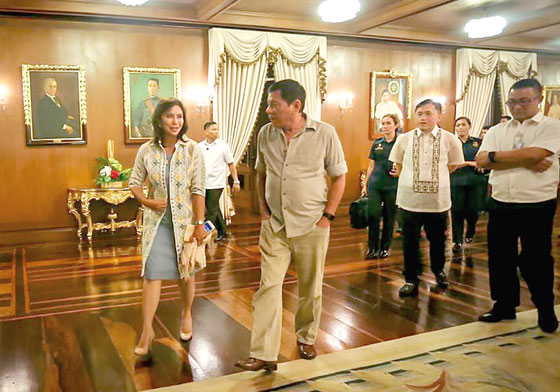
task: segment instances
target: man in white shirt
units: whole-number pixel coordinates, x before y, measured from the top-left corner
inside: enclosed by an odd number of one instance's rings
[[[554,310],[553,280],[554,276],[554,260],[551,255],[551,239],[559,178],[559,167],[557,155],[560,150],[560,121],[544,116],[539,109],[542,98],[542,87],[536,79],[525,79],[517,82],[510,89],[507,104],[514,118],[507,122],[498,124],[489,130],[483,141],[477,157],[477,165],[492,170],[489,181],[492,186],[492,192],[489,204],[488,247],[491,296],[495,303],[492,310],[480,316],[479,321],[494,322],[516,318],[515,308],[520,304],[520,286],[517,270],[518,266],[531,293],[533,301],[538,310],[538,324],[544,332],[554,332],[559,325]],[[520,239],[522,251],[518,252],[518,239]]]
[[[397,192],[397,204],[402,210],[405,285],[398,291],[401,297],[415,296],[418,294],[419,276],[422,271],[419,249],[420,232],[423,225],[430,244],[430,253],[431,269],[440,288],[447,288],[448,280],[443,268],[445,263],[445,248],[447,217],[451,204],[450,175],[464,160],[461,143],[455,135],[437,126],[441,116],[441,104],[428,98],[417,105],[415,111],[418,124],[417,128],[398,137],[388,159],[396,164],[396,173],[399,177]]]
[[[231,151],[227,143],[218,138],[218,126],[216,122],[210,121],[204,125],[205,134],[206,138],[202,141],[199,144],[203,151],[206,168],[206,218],[214,223],[218,233],[217,242],[226,238],[226,226],[219,205],[220,197],[226,185],[226,171],[228,167],[231,174],[234,180],[232,192],[234,193],[240,191],[240,184]]]

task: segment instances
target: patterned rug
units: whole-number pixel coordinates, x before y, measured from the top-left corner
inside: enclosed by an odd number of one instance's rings
[[[527,392],[560,392],[560,333],[548,334],[542,332],[536,325],[536,310],[518,313],[518,320],[494,324],[473,323],[320,356],[312,361],[299,360],[280,364],[277,372],[268,375],[263,372],[245,372],[189,384],[157,389],[158,392],[213,392],[240,391],[339,392],[368,391],[399,392],[422,391],[433,392],[487,392],[504,391]]]

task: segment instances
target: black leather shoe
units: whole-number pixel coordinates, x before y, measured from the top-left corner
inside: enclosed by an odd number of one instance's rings
[[[462,244],[458,243],[455,243],[452,248],[452,252],[455,253],[459,253],[461,252],[463,247]]]
[[[379,258],[386,258],[390,255],[389,254],[388,250],[381,250],[379,254]]]
[[[317,354],[316,353],[316,349],[315,351],[314,345],[310,345],[299,342],[297,342],[298,350],[300,358],[308,360],[311,360],[315,358]]]
[[[490,323],[494,323],[499,322],[503,320],[512,320],[516,319],[516,314],[514,310],[506,312],[500,312],[493,310],[479,316],[478,321]]]
[[[399,296],[402,297],[408,297],[417,296],[418,294],[418,283],[408,282],[407,282],[400,288],[399,292]]]
[[[449,282],[447,277],[444,271],[439,272],[441,273],[435,274],[437,283],[437,286],[444,289],[448,287],[449,286]]]
[[[556,331],[559,325],[559,323],[554,310],[550,311],[538,311],[538,324],[542,331],[548,333],[552,333]]]
[[[366,254],[366,260],[373,259],[375,259],[379,257],[379,252],[376,250],[368,250]]]
[[[465,243],[469,243],[468,244],[472,243],[473,239],[473,237],[466,237],[465,239]]]
[[[275,371],[277,370],[277,363],[274,361],[265,361],[251,357],[246,360],[242,360],[235,363],[235,366],[245,370],[254,371],[264,370],[268,372]]]

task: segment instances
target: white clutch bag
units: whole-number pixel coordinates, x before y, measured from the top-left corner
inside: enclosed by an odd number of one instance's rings
[[[184,279],[188,279],[197,272],[205,268],[206,266],[206,259],[205,250],[206,244],[212,240],[212,238],[216,236],[216,230],[214,229],[208,231],[201,245],[197,245],[197,241],[189,241],[194,231],[195,226],[188,224],[183,239],[184,242],[183,247],[180,257],[180,266],[181,274]]]

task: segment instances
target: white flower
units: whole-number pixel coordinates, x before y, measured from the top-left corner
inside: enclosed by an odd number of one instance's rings
[[[110,166],[104,166],[100,171],[100,175],[103,176],[110,176],[112,170]]]

